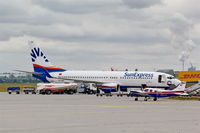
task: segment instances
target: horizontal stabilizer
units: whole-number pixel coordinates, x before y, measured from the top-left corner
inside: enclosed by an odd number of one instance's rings
[[[16,71],[25,73],[37,75],[42,75],[44,73],[32,72],[19,70],[13,70]]]

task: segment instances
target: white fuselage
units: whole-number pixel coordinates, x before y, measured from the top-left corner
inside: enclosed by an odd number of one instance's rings
[[[173,76],[163,73],[158,72],[154,72],[126,71],[65,71],[63,72],[53,72],[49,74],[53,77],[54,77],[65,80],[84,81],[82,82],[98,83],[102,84],[109,83],[116,83],[121,86],[119,87],[124,87],[141,88],[142,85],[145,85],[149,87],[158,88],[165,88],[169,87],[168,82],[170,81],[171,83],[176,85],[180,83],[180,81],[176,79],[173,79]]]
[[[31,45],[31,49],[30,53],[32,62],[33,63],[34,71],[33,76],[45,82],[50,82],[48,81],[52,79],[55,80],[62,80],[76,82],[82,82],[95,83],[99,85],[102,85],[102,88],[106,89],[107,88],[113,89],[113,88],[118,90],[120,86],[120,88],[141,88],[143,85],[148,87],[155,88],[169,88],[170,83],[171,84],[177,85],[181,82],[180,81],[176,79],[174,79],[174,77],[170,75],[158,72],[152,72],[130,71],[67,71],[64,69],[57,67],[53,66],[44,54],[39,47],[35,46],[33,42],[32,41],[28,43]]]

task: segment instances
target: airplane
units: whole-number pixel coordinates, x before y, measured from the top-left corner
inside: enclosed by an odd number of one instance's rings
[[[40,48],[35,45],[33,41],[29,41],[29,45],[31,46],[31,53],[30,53],[33,65],[34,71],[35,72],[28,72],[26,73],[31,73],[34,77],[39,79],[43,81],[44,82],[52,82],[56,80],[63,80],[63,82],[74,82],[79,83],[77,82],[86,83],[95,83],[98,87],[100,89],[107,94],[109,94],[112,92],[127,92],[128,88],[141,88],[141,86],[147,86],[151,88],[155,88],[170,89],[171,84],[176,86],[181,83],[181,81],[177,79],[174,78],[174,76],[167,74],[159,72],[143,71],[76,71],[68,70],[58,67],[55,66],[50,63],[50,61],[45,55]],[[23,71],[17,70],[21,72],[25,72],[27,71]]]
[[[178,85],[175,89],[171,90],[164,90],[156,88],[146,88],[139,90],[132,90],[130,91],[130,95],[131,97],[135,97],[135,101],[138,101],[138,97],[145,97],[144,100],[145,101],[146,101],[150,98],[153,97],[153,100],[156,101],[158,97],[159,98],[166,97],[181,96],[189,96],[189,95],[186,90],[185,85],[186,87],[186,83],[182,82],[182,83]]]

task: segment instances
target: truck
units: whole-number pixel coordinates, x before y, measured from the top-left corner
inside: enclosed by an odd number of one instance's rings
[[[77,84],[75,83],[38,83],[37,86],[37,91],[36,91],[37,93],[45,95],[46,93],[46,95],[55,94],[72,94],[76,93],[77,89]]]
[[[79,86],[78,91],[77,89],[78,93],[89,94],[96,94],[97,88],[95,84],[93,83],[81,83]]]
[[[12,94],[14,91],[16,94],[20,94],[20,87],[8,87],[7,90],[8,94]]]
[[[35,94],[36,94],[36,88],[30,87],[24,87],[23,91],[24,91],[25,94],[30,94],[28,93]]]

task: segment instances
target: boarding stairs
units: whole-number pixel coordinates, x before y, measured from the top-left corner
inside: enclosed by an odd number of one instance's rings
[[[198,81],[198,83],[191,86],[187,88],[186,89],[187,92],[190,93],[194,93],[199,90],[200,90],[200,81]]]

